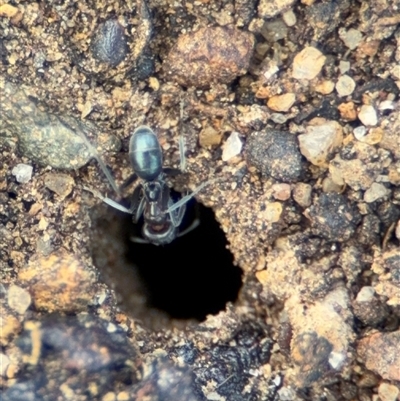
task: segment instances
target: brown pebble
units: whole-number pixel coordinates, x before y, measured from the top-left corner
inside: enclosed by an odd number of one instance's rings
[[[357,111],[353,102],[346,102],[348,103],[343,103],[338,106],[338,109],[340,113],[342,119],[346,120],[347,121],[355,121],[357,118]]]
[[[293,198],[300,206],[305,208],[310,206],[311,204],[311,200],[312,186],[309,184],[301,183],[297,183],[294,188],[293,193]]]
[[[285,93],[287,94],[277,95],[273,96],[268,100],[267,105],[269,108],[275,111],[281,112],[285,112],[289,111],[291,107],[292,107],[296,100],[296,97],[294,93]]]
[[[389,380],[400,380],[400,355],[399,351],[400,347],[400,331],[394,331],[396,332],[380,333],[374,333],[362,339],[358,344],[357,351],[359,356],[363,361],[368,369],[378,374],[383,378]]]
[[[291,190],[291,188],[289,184],[281,183],[279,184],[274,184],[272,188],[273,190],[273,195],[275,199],[279,200],[284,201],[290,198]]]
[[[201,132],[199,134],[199,142],[200,146],[204,147],[217,146],[220,144],[222,139],[223,133],[217,130],[210,126],[206,126],[208,127],[203,128]]]
[[[207,87],[213,83],[228,83],[235,79],[237,76],[242,75],[247,71],[254,46],[254,36],[249,33],[241,31],[237,29],[225,27],[204,27],[195,32],[186,34],[179,37],[176,44],[172,49],[168,56],[166,63],[166,69],[171,76],[180,84],[184,86]]]
[[[9,4],[4,4],[0,6],[0,17],[12,18],[16,15],[18,14],[19,10],[18,8],[13,6]]]
[[[63,199],[70,194],[74,186],[74,181],[72,177],[66,174],[56,173],[47,173],[44,179],[45,186],[58,195]]]
[[[21,283],[26,286],[32,296],[34,305],[38,309],[49,312],[53,312],[57,311],[62,312],[75,313],[84,310],[92,300],[95,292],[94,284],[95,282],[95,275],[94,271],[81,263],[76,257],[65,252],[60,251],[47,257],[41,257],[33,259],[30,263],[20,270],[18,277]]]

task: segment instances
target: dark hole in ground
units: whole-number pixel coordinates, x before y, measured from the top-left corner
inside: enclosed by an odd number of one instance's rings
[[[190,232],[176,239],[168,245],[160,246],[132,242],[128,240],[128,251],[127,256],[130,262],[137,267],[137,272],[143,283],[147,298],[148,306],[161,310],[168,314],[171,318],[204,320],[208,314],[215,314],[226,308],[226,303],[236,301],[242,282],[242,270],[238,267],[233,265],[233,256],[226,247],[227,241],[223,232],[215,218],[212,210],[192,200],[188,205],[184,220],[181,226],[181,230],[189,227],[196,218],[200,218],[200,225]],[[141,237],[141,221],[131,229],[129,236]]]

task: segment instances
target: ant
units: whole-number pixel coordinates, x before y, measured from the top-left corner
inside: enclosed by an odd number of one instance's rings
[[[199,223],[198,218],[185,230],[180,232],[179,228],[185,215],[187,202],[213,180],[206,181],[198,186],[192,193],[188,193],[176,202],[172,199],[170,190],[165,180],[165,175],[177,175],[183,171],[185,164],[183,137],[179,141],[181,169],[163,167],[163,156],[161,147],[157,137],[153,130],[147,126],[140,126],[132,134],[129,145],[129,156],[134,173],[123,186],[130,185],[139,178],[141,182],[136,187],[131,197],[129,209],[114,200],[104,197],[96,191],[86,188],[109,205],[120,211],[131,214],[134,225],[138,222],[142,215],[144,220],[142,231],[143,238],[131,238],[132,241],[140,243],[150,243],[156,245],[165,245],[170,243],[176,238],[186,234],[196,228]]]

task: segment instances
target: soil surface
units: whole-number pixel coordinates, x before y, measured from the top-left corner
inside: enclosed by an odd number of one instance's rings
[[[246,401],[323,400],[397,401],[400,397],[400,5],[396,0],[353,1],[235,0],[171,2],[164,0],[73,0],[45,2],[0,1],[0,346],[0,380],[3,401],[26,400]],[[200,226],[165,247],[142,243],[142,234],[129,216],[102,203],[99,193],[128,207],[134,185],[117,190],[133,173],[128,154],[130,136],[141,125],[149,126],[158,135],[165,167],[181,168],[182,150],[187,160],[183,173],[164,175],[168,187],[184,195],[206,183],[195,195],[198,205],[190,205],[181,232],[199,217]],[[181,196],[171,192],[174,203]]]

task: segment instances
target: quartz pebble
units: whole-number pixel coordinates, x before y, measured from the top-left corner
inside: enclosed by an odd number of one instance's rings
[[[284,201],[289,199],[290,197],[291,189],[289,184],[281,183],[277,184],[274,184],[272,188],[273,192],[273,197],[278,200]]]
[[[290,27],[294,26],[295,25],[297,21],[296,16],[292,9],[289,9],[289,10],[285,12],[282,14],[282,18],[286,25]]]
[[[326,95],[332,93],[335,87],[335,85],[333,81],[325,80],[319,83],[315,86],[315,90],[320,93]]]
[[[378,389],[378,393],[381,401],[394,401],[398,400],[399,392],[400,392],[399,388],[394,385],[387,383],[381,383]]]
[[[13,168],[12,173],[16,178],[17,182],[21,183],[25,183],[29,182],[32,176],[33,168],[31,165],[21,163],[19,164],[18,164]]]
[[[268,100],[267,105],[269,108],[275,111],[280,112],[287,112],[293,105],[295,103],[296,97],[294,93],[287,93],[285,94],[273,96]]]
[[[258,12],[260,17],[263,18],[270,18],[275,16],[289,8],[294,2],[295,4],[295,0],[261,0],[258,7]]]
[[[0,376],[6,376],[7,369],[10,364],[10,360],[6,354],[0,353]]]
[[[343,140],[343,134],[341,126],[336,121],[329,121],[322,119],[315,119],[312,121],[313,125],[309,125],[306,129],[306,133],[299,135],[299,141],[301,153],[313,164],[317,166],[323,166],[327,165],[329,156],[337,149],[339,148]]]
[[[15,311],[21,315],[25,313],[31,303],[31,297],[28,291],[20,287],[15,285],[11,285],[7,292],[7,298],[8,306]]]
[[[302,183],[297,183],[294,188],[293,193],[293,198],[300,206],[305,208],[310,206],[311,205],[311,201],[312,187],[310,184]]]
[[[242,149],[243,144],[239,136],[238,132],[233,131],[226,141],[223,146],[222,160],[225,162],[238,155],[239,155]]]
[[[339,69],[342,75],[343,74],[344,74],[350,70],[350,62],[348,61],[341,60],[339,64]]]
[[[336,89],[339,95],[339,96],[343,97],[344,96],[348,96],[353,93],[354,90],[356,85],[354,80],[349,76],[348,75],[344,75],[340,77],[339,77],[338,81],[335,86]]]
[[[375,108],[371,105],[362,105],[359,112],[358,117],[363,124],[367,126],[374,126],[378,123],[377,114]]]
[[[359,126],[354,129],[353,132],[354,135],[357,140],[361,141],[364,136],[366,135],[367,131],[365,126]]]
[[[375,201],[384,197],[390,193],[390,192],[383,184],[379,183],[373,183],[369,189],[367,189],[364,195],[364,201],[368,203],[370,203],[375,202]]]
[[[355,29],[350,29],[347,31],[344,29],[340,29],[339,32],[339,36],[346,46],[347,47],[351,50],[352,50],[356,49],[361,42],[362,40],[362,36],[361,32]]]
[[[319,50],[313,47],[306,47],[294,57],[292,77],[296,79],[305,79],[310,80],[315,78],[320,72],[325,62],[326,58]]]

